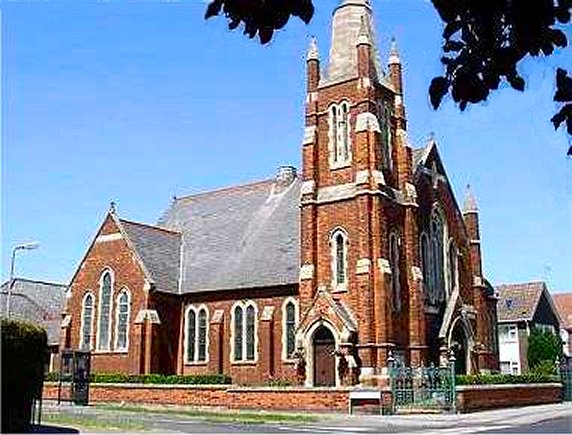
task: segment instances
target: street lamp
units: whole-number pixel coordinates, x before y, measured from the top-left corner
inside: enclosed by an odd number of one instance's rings
[[[29,242],[14,246],[12,252],[10,272],[10,277],[7,295],[6,307],[7,317],[10,318],[10,301],[12,289],[14,284],[14,280],[15,260],[17,251],[22,250],[33,250],[39,248],[39,243],[35,242]]]

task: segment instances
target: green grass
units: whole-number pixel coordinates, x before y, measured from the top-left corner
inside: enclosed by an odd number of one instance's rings
[[[132,421],[122,418],[117,419],[113,418],[103,418],[99,416],[80,415],[76,415],[57,413],[53,413],[45,412],[42,417],[42,424],[69,426],[81,430],[90,430],[116,432],[139,432],[148,430],[144,424]]]
[[[278,413],[247,411],[217,411],[189,409],[155,408],[143,406],[98,405],[97,407],[106,410],[150,414],[167,414],[195,418],[211,422],[226,422],[250,424],[279,423],[289,423],[300,424],[316,422],[320,419],[314,415],[285,413]]]

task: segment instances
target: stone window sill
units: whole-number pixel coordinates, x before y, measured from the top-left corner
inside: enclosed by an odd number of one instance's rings
[[[207,366],[209,361],[207,360],[205,361],[195,361],[197,362],[189,361],[184,362],[185,366]]]
[[[242,366],[255,366],[257,365],[257,361],[255,360],[253,361],[231,361],[231,365]]]

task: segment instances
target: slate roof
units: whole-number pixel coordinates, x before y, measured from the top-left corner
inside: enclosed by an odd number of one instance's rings
[[[11,317],[26,320],[38,325],[42,326],[46,329],[48,337],[48,342],[50,345],[59,344],[59,339],[60,329],[65,300],[66,285],[20,278],[16,278],[12,287],[10,302],[10,307]],[[6,302],[9,282],[2,283],[0,294],[0,312],[4,318],[7,314],[6,309]]]
[[[301,182],[296,178],[289,184],[280,183],[275,179],[198,194],[175,199],[158,223],[161,227],[182,233],[182,248],[181,293],[217,290],[262,287],[298,283],[299,277],[299,238],[300,230],[299,201]]]
[[[572,293],[561,293],[552,295],[554,301],[558,311],[560,317],[562,321],[562,326],[566,329],[572,329]]]
[[[499,299],[497,305],[497,314],[499,322],[506,322],[522,320],[532,320],[543,291],[546,289],[545,282],[532,282],[528,283],[501,285],[495,287],[499,295]]]
[[[412,149],[412,165],[414,171],[421,162],[424,156],[427,147],[423,147],[421,148]]]
[[[168,292],[178,292],[179,282],[181,235],[179,233],[152,226],[121,219],[118,219],[121,225],[144,265],[154,283],[157,290]]]

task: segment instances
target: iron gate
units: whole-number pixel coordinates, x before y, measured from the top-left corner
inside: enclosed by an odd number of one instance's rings
[[[431,410],[456,412],[455,374],[454,359],[446,366],[438,367],[432,366],[409,367],[401,366],[390,367],[390,373],[392,396],[392,410],[394,414],[403,411],[424,411]]]
[[[572,368],[569,364],[560,366],[560,373],[562,385],[562,399],[565,401],[572,401]]]

